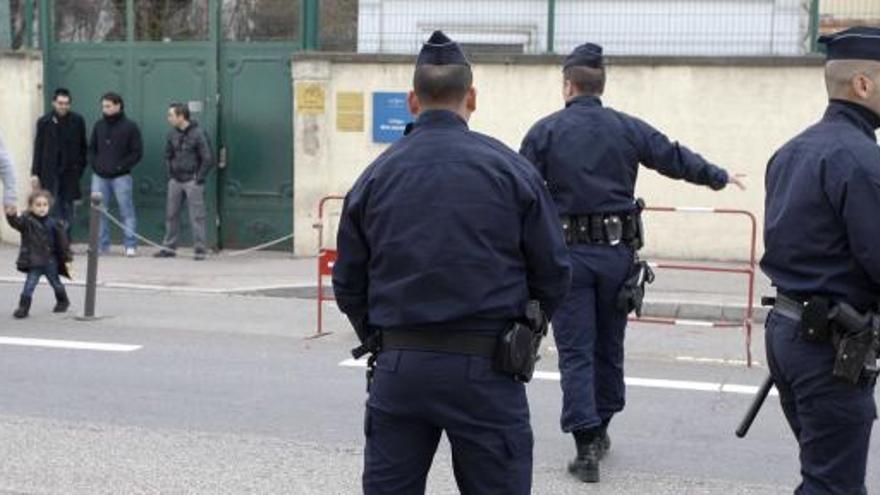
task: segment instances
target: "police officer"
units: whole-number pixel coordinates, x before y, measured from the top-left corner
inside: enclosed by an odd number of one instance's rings
[[[624,408],[623,345],[629,305],[619,303],[625,280],[636,270],[643,269],[635,263],[635,251],[641,246],[640,209],[633,198],[639,163],[667,176],[720,190],[730,182],[742,186],[736,178],[665,136],[641,120],[603,106],[601,99],[606,79],[602,49],[599,45],[588,43],[577,47],[565,60],[563,73],[565,108],[537,122],[524,138],[520,152],[540,171],[552,194],[565,227],[573,268],[572,288],[552,321],[558,353],[563,395],[562,430],[574,436],[578,456],[567,466],[570,473],[584,482],[599,482],[599,462],[611,446],[607,431],[612,416]]]
[[[348,316],[363,341],[382,335],[366,406],[363,489],[367,495],[424,493],[426,480],[442,431],[451,443],[456,481],[463,494],[530,494],[533,443],[528,404],[523,384],[493,369],[492,361],[500,334],[522,315],[528,299],[537,299],[548,315],[559,305],[570,283],[570,266],[556,210],[542,180],[530,164],[500,142],[468,129],[468,119],[477,107],[471,67],[457,44],[438,31],[424,44],[417,61],[408,107],[417,117],[404,136],[366,169],[346,196],[338,236],[338,259],[334,267],[333,284],[339,307]]]
[[[776,301],[766,324],[766,346],[771,375],[779,392],[783,410],[800,447],[802,481],[795,494],[866,494],[865,479],[870,434],[876,415],[873,378],[863,377],[853,384],[835,376],[836,338],[812,332],[823,325],[804,325],[820,307],[831,308],[846,304],[863,313],[874,308],[880,296],[880,231],[876,218],[880,207],[880,152],[874,131],[880,126],[880,28],[853,28],[818,40],[827,46],[825,77],[830,101],[822,119],[782,147],[769,162],[766,177],[765,240],[766,251],[760,265],[778,291]]]

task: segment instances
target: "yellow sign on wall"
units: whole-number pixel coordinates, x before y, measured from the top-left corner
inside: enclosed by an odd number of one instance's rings
[[[361,92],[337,92],[337,130],[341,132],[363,132],[364,128],[364,94]]]
[[[319,83],[298,83],[295,90],[296,104],[296,110],[298,114],[305,115],[321,115],[325,113],[325,90],[323,85]]]

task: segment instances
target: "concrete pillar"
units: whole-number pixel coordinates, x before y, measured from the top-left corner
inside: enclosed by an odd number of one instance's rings
[[[331,63],[327,61],[297,61],[293,64],[294,124],[294,213],[294,254],[298,256],[309,256],[317,254],[318,242],[317,232],[313,225],[317,220],[317,209],[319,200],[322,196],[336,192],[331,190],[329,163],[329,113],[331,109]]]

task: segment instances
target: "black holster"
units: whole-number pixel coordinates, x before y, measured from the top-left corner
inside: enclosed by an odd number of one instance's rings
[[[365,318],[357,319],[349,317],[349,319],[361,343],[359,346],[351,350],[351,354],[354,359],[359,359],[365,355],[369,354],[366,373],[367,383],[367,390],[369,393],[374,373],[375,365],[377,358],[382,346],[382,334],[378,329],[370,328]]]
[[[877,360],[880,349],[880,318],[877,314],[870,312],[863,314],[848,304],[844,303],[837,303],[829,313],[829,319],[834,326],[835,330],[832,341],[836,350],[836,357],[833,371],[833,375],[846,381],[855,384],[863,379],[872,384],[876,383],[878,372]]]
[[[538,302],[531,299],[527,304],[524,321],[514,322],[509,329],[499,335],[493,360],[493,369],[497,372],[510,375],[516,380],[523,383],[527,383],[532,379],[536,363],[540,358],[539,354],[541,341],[548,333],[548,322]]]
[[[617,306],[619,310],[624,311],[628,314],[634,312],[640,317],[642,314],[643,303],[647,284],[653,283],[655,279],[655,274],[647,262],[641,261],[636,257],[628,275],[618,296]]]
[[[623,238],[630,239],[629,244],[636,251],[641,250],[645,244],[645,232],[642,214],[646,206],[645,202],[642,198],[638,198],[635,203],[635,213],[626,217],[624,224],[624,231]]]

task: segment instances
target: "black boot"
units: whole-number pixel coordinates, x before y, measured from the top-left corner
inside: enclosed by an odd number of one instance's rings
[[[610,450],[611,446],[611,441],[607,431],[610,423],[610,419],[603,420],[603,421],[599,431],[599,456],[600,460],[604,459],[604,458]]]
[[[598,428],[579,430],[573,432],[575,439],[577,451],[577,456],[568,464],[568,472],[581,481],[588,483],[594,483],[599,482],[599,474],[600,448],[601,436]]]
[[[597,440],[599,455],[600,460],[604,459],[610,450],[611,446],[611,441],[609,435],[605,432],[601,433]]]
[[[56,304],[52,311],[55,313],[65,313],[70,306],[70,302],[66,293],[63,289],[55,294],[56,298]]]
[[[27,317],[31,306],[32,298],[25,296],[21,296],[20,299],[18,308],[13,313],[14,318],[18,319],[22,319]]]

